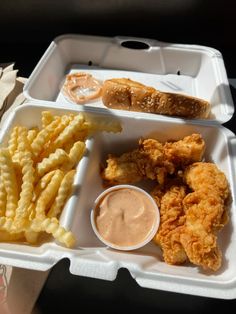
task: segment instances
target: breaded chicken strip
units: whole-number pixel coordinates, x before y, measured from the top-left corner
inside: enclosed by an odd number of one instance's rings
[[[184,200],[183,203],[186,214],[186,221],[184,230],[181,235],[180,239],[188,257],[192,263],[199,265],[206,269],[208,268],[215,271],[221,266],[221,252],[217,244],[217,231],[223,227],[228,222],[228,215],[226,209],[226,202],[229,195],[229,189],[227,180],[225,175],[214,163],[200,163],[198,162],[188,166],[184,173],[184,179],[189,186],[194,192],[187,195]]]
[[[138,150],[139,152],[139,156],[136,160],[137,165],[139,170],[142,174],[144,178],[148,179],[155,180],[160,184],[163,185],[167,174],[172,174],[175,170],[173,163],[170,163],[165,157],[163,144],[158,141],[154,139],[139,139],[139,146]]]
[[[222,217],[224,213],[224,200],[216,193],[214,191],[203,188],[199,190],[189,194],[183,200],[184,209],[186,214],[186,221],[185,226],[180,235],[180,241],[190,261],[194,264],[201,266],[205,269],[218,270],[221,265],[221,252],[217,244],[216,230],[222,225]]]
[[[162,249],[163,253],[163,257],[166,263],[178,265],[183,263],[187,260],[187,256],[183,247],[180,241],[180,237],[185,221],[185,214],[183,210],[182,202],[186,194],[186,187],[182,185],[172,185],[164,190],[158,186],[153,190],[151,194],[155,200],[159,207],[160,211],[160,226],[157,233],[153,239],[155,243],[160,245]]]
[[[144,179],[156,180],[159,184],[163,185],[165,181],[167,174],[172,174],[179,169],[196,161],[201,161],[205,148],[205,143],[200,134],[193,134],[186,137],[182,140],[174,142],[170,142],[163,144],[154,139],[140,139],[138,148],[130,152],[125,153],[119,157],[111,155],[109,155],[106,161],[107,165],[102,172],[101,175],[105,183],[109,185],[127,183],[134,183]]]
[[[103,180],[106,186],[107,185],[124,184],[131,183],[135,183],[141,181],[144,177],[139,169],[137,164],[136,161],[139,155],[139,151],[138,150],[134,150],[134,151],[122,154],[120,157],[112,156],[114,155],[109,154],[107,160],[106,159],[107,164],[106,168],[104,168],[101,174]]]
[[[216,165],[212,163],[201,162],[197,162],[187,167],[184,173],[184,177],[187,184],[195,191],[203,188],[206,189],[211,189],[215,191],[221,197],[225,200],[229,197],[229,188],[227,179],[225,175]]]
[[[163,145],[156,140],[152,139],[148,139],[144,140],[140,139],[138,148],[130,152],[125,153],[118,157],[112,155],[108,155],[107,165],[102,172],[101,175],[106,185],[122,184],[127,183],[134,183],[148,178],[153,180],[157,180],[159,183],[163,184],[168,170],[168,168],[170,172],[172,168],[173,169],[172,165],[165,165],[164,158]]]
[[[194,134],[185,137],[181,140],[174,142],[167,142],[164,146],[165,159],[172,163],[177,167],[181,167],[189,165],[192,163],[197,162],[202,160],[204,152],[205,152],[205,142],[200,134]]]

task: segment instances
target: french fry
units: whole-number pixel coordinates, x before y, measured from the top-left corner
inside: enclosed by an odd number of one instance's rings
[[[64,161],[62,166],[61,169],[65,171],[68,171],[77,165],[83,156],[86,148],[86,146],[84,142],[79,141],[75,143],[74,144],[70,150],[68,157],[68,160]]]
[[[49,217],[58,217],[58,216],[61,212],[62,209],[65,204],[65,203],[71,192],[75,173],[76,172],[75,170],[71,170],[65,175],[61,182],[60,186],[58,190],[58,193],[47,215]]]
[[[43,162],[38,163],[36,167],[36,172],[39,177],[43,176],[45,173],[56,168],[65,162],[67,162],[69,161],[69,157],[67,153],[62,149],[56,149],[56,151],[55,152],[50,154],[48,158],[45,158],[41,161]]]
[[[60,121],[52,134],[51,139],[51,141],[55,141],[53,140],[58,137],[58,136],[71,122],[74,118],[74,116],[70,115],[72,116],[66,115],[64,115],[60,117]]]
[[[42,128],[44,128],[52,122],[54,118],[51,112],[49,111],[42,111],[41,116],[41,120]]]
[[[45,189],[48,184],[55,173],[56,170],[53,170],[49,172],[42,177],[41,177],[36,186],[34,190],[34,192],[32,200],[34,203],[42,191],[43,190]]]
[[[70,151],[73,146],[75,141],[72,139],[70,140],[66,143],[64,144],[62,148],[63,148],[64,152],[65,151],[68,155]]]
[[[3,180],[0,174],[0,217],[5,215],[6,205],[7,199],[7,195],[4,184]]]
[[[26,151],[31,151],[31,147],[30,146],[27,138],[28,132],[27,128],[25,127],[19,127],[18,130],[18,144],[17,151],[20,152],[24,151],[28,150]]]
[[[58,136],[69,124],[74,118],[74,115],[64,115],[61,117],[58,118],[60,119],[58,124],[55,128],[54,130],[51,134],[49,139],[45,145],[42,151],[39,155],[38,158],[38,162],[42,161],[43,159],[48,157],[49,155],[55,151],[56,147],[54,142],[55,140]]]
[[[67,230],[61,226],[56,218],[49,218],[49,217],[43,220],[37,219],[36,218],[33,222],[31,226],[32,230],[36,231],[34,232],[39,232],[44,231],[50,234],[52,234],[55,239],[64,244],[68,247],[73,247],[76,241],[74,236],[72,232]]]
[[[10,138],[8,142],[8,147],[10,155],[13,156],[16,150],[17,150],[18,142],[17,137],[18,139],[18,126],[15,126],[12,131],[10,135]]]
[[[28,129],[27,139],[30,145],[31,145],[33,141],[36,137],[39,131],[38,128],[33,128],[29,130]]]
[[[32,220],[35,218],[35,204],[32,200],[28,208],[26,209],[29,214],[28,216],[29,222],[29,223],[33,221]],[[26,229],[28,230],[29,226],[30,227],[29,225]]]
[[[26,210],[29,208],[31,201],[33,197],[34,187],[34,171],[33,162],[31,157],[31,153],[27,151],[23,152],[22,153],[21,162],[23,178],[22,176],[22,184],[20,196],[14,219],[14,223],[16,227],[22,228],[22,227],[27,225],[28,218],[30,213]]]
[[[32,151],[35,157],[37,157],[43,149],[44,146],[50,138],[51,135],[53,134],[54,130],[60,121],[60,120],[59,116],[48,125],[39,132],[36,137],[33,141],[31,145]]]
[[[72,138],[73,142],[81,141],[85,142],[89,135],[89,129],[84,129],[79,131],[75,134],[74,134]]]
[[[27,230],[24,232],[24,236],[27,242],[31,244],[36,244],[38,240],[40,233],[41,232],[36,232],[32,230]]]
[[[76,115],[72,121],[69,124],[59,135],[55,140],[54,145],[55,149],[61,147],[73,137],[77,132],[81,130],[82,126],[83,126],[84,118],[82,114],[78,114],[80,115]]]
[[[4,217],[0,217],[0,230],[6,231],[10,233],[12,233],[14,230],[13,223],[13,219],[5,216]]]
[[[15,148],[14,149],[14,153],[12,148],[11,146],[12,154],[11,152],[13,162],[18,163],[20,162],[20,152],[26,148],[22,147],[22,139],[24,139],[26,135],[27,130],[26,128],[21,126],[17,126],[17,132],[16,143],[14,143]],[[13,128],[13,132],[15,131]]]
[[[86,147],[85,143],[81,141],[77,141],[76,144],[75,142],[69,153],[69,157],[72,164],[71,163],[71,167],[74,167],[81,159],[84,154]]]
[[[85,121],[84,126],[84,128],[87,128],[93,133],[97,131],[103,131],[107,132],[118,133],[122,131],[122,128],[120,122],[114,119],[112,119],[109,117],[105,117],[102,119],[98,119],[97,117],[89,115],[85,113],[82,113],[83,116]]]
[[[46,210],[51,200],[55,198],[56,195],[64,175],[62,171],[58,169],[55,172],[47,186],[41,193],[38,198],[36,202],[35,213],[35,218],[38,219],[44,219],[46,216]]]
[[[0,163],[1,175],[7,195],[7,199],[6,210],[5,215],[8,217],[14,217],[17,206],[18,200],[18,189],[15,171],[13,163],[11,159],[11,156],[8,149],[7,148],[3,148],[1,149],[0,150]]]

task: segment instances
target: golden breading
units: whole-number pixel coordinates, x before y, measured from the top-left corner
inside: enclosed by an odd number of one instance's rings
[[[164,146],[164,151],[165,157],[168,161],[172,163],[177,167],[181,166],[182,167],[191,164],[191,163],[201,161],[203,157],[205,150],[205,142],[200,134],[195,134],[195,133],[185,137],[181,140],[172,142],[166,142]]]
[[[212,163],[202,162],[201,163],[197,162],[198,163],[194,163],[187,168],[184,173],[184,177],[187,184],[195,191],[203,188],[207,189],[211,189],[218,193],[222,198],[226,200],[229,195],[229,188],[227,179],[225,175],[216,165]]]
[[[186,224],[183,232],[181,236],[181,242],[191,262],[204,268],[208,268],[215,271],[221,266],[222,256],[220,249],[217,243],[217,231],[223,227],[228,222],[228,216],[226,208],[226,203],[229,196],[229,186],[225,175],[215,164],[203,162],[201,163],[198,162],[188,166],[184,173],[184,179],[189,186],[194,192],[187,195],[183,202],[186,214]]]
[[[108,157],[106,161],[107,165],[106,166],[101,173],[101,175],[106,186],[107,185],[124,184],[129,183],[133,183],[141,181],[143,178],[143,176],[139,170],[139,169],[135,160],[135,158],[133,158],[136,153],[136,151],[131,152],[133,153],[125,153],[118,157],[112,155],[108,155]]]
[[[186,222],[183,231],[180,236],[180,240],[190,261],[195,264],[201,266],[205,269],[218,270],[221,265],[222,255],[217,243],[217,238],[216,231],[222,223],[222,216],[224,212],[224,202],[222,198],[214,192],[203,188],[204,189],[193,192],[187,195],[183,202],[184,207],[186,214]]]
[[[163,185],[168,174],[174,174],[174,173],[195,161],[201,161],[205,148],[205,143],[200,134],[192,134],[179,141],[162,143],[154,139],[140,139],[139,141],[138,148],[130,152],[127,152],[118,157],[117,156],[109,155],[106,161],[107,165],[102,172],[102,177],[106,185],[120,184],[125,183],[134,183],[146,178],[154,180]]]
[[[186,195],[186,186],[182,185],[175,185],[162,189],[158,185],[151,193],[151,194],[158,205],[160,210],[160,226],[154,238],[154,242],[161,246],[163,253],[163,257],[166,263],[171,264],[176,264],[176,265],[184,263],[187,259],[187,256],[183,247],[180,241],[181,232],[185,223],[185,214],[182,202]]]

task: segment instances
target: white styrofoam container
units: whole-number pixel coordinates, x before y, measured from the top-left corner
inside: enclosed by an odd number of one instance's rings
[[[40,124],[42,110],[49,110],[54,114],[62,114],[66,112],[79,112],[84,110],[88,113],[104,119],[117,119],[121,122],[123,129],[120,134],[104,133],[99,133],[86,142],[87,152],[79,164],[74,184],[75,191],[67,203],[62,213],[60,221],[63,226],[72,230],[76,237],[77,243],[74,249],[67,249],[53,240],[37,246],[13,243],[0,243],[0,263],[37,270],[48,270],[61,259],[66,258],[70,259],[70,272],[73,274],[108,280],[115,280],[119,268],[124,267],[128,269],[132,276],[140,286],[156,289],[215,298],[231,299],[236,298],[236,202],[235,174],[236,164],[236,139],[234,134],[224,127],[218,124],[196,121],[185,121],[171,118],[159,119],[150,114],[141,116],[131,116],[124,111],[98,111],[92,107],[88,108],[67,104],[63,106],[52,102],[44,103],[31,102],[21,106],[9,114],[2,124],[0,134],[0,142],[5,143],[8,138],[10,129],[17,124],[22,124],[28,127],[36,126]],[[219,234],[219,243],[223,253],[223,263],[221,269],[214,273],[206,272],[193,265],[171,266],[163,262],[161,251],[154,243],[150,243],[136,251],[127,252],[115,251],[104,246],[94,234],[90,223],[90,213],[94,201],[103,188],[99,173],[100,163],[104,161],[108,153],[119,154],[135,147],[140,137],[155,137],[161,141],[172,139],[177,140],[195,132],[201,133],[206,143],[207,148],[205,155],[207,161],[213,161],[227,175],[232,195],[232,202],[229,209],[230,221]],[[148,192],[151,187],[143,186]]]
[[[68,35],[58,37],[51,43],[29,78],[24,88],[24,93],[27,99],[45,101],[53,101],[64,104],[70,104],[69,100],[62,94],[61,90],[66,74],[78,71],[86,71],[101,80],[120,77],[126,77],[162,91],[187,94],[207,100],[211,103],[211,114],[208,121],[226,122],[233,116],[234,107],[222,55],[219,51],[208,47],[196,45],[185,45],[166,43],[151,39],[120,37],[104,37],[81,35]],[[106,108],[100,99],[84,105],[98,108]],[[133,49],[129,47],[140,46],[146,49]],[[158,119],[165,119],[166,116],[154,115]]]

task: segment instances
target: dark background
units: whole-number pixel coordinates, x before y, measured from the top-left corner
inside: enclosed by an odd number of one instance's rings
[[[1,62],[15,61],[21,75],[29,75],[48,45],[56,36],[67,33],[75,33],[110,36],[122,35],[152,38],[167,42],[206,45],[220,50],[224,57],[229,78],[236,74],[236,64],[235,60],[236,44],[234,33],[235,29],[235,10],[234,0],[167,0],[49,0],[0,0],[0,33],[1,47],[0,52]]]
[[[67,33],[75,33],[92,35],[111,36],[120,35],[152,38],[167,42],[210,46],[219,50],[223,56],[227,73],[230,79],[236,78],[236,18],[234,1],[203,0],[46,0],[0,0],[0,63],[5,63],[15,62],[15,68],[19,69],[19,75],[28,77],[52,40],[59,35]],[[207,313],[217,310],[226,312],[236,309],[236,300],[228,300],[212,299],[153,290],[139,287],[135,281],[124,268],[120,270],[114,282],[74,276],[69,273],[69,260],[61,260],[52,270],[37,302],[34,312],[43,314],[54,313],[105,312],[116,313],[133,311],[137,312],[182,313]],[[235,115],[225,126],[236,132]],[[231,89],[234,100],[236,95],[235,88],[232,83]]]

